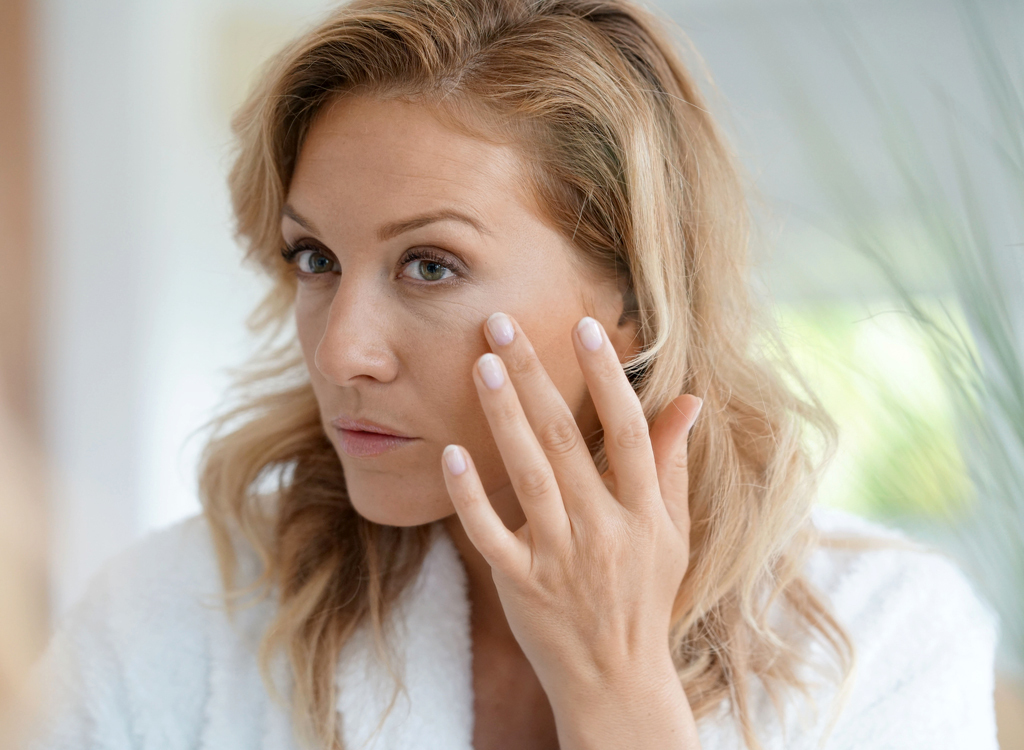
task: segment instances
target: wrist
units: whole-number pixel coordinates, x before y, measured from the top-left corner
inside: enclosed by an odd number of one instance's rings
[[[663,659],[614,670],[575,685],[559,696],[549,696],[555,717],[560,747],[564,750],[601,750],[605,748],[648,747],[691,749],[699,747],[695,723],[684,691],[670,656],[666,653]]]

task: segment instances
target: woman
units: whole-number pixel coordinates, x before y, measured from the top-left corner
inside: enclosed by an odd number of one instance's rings
[[[159,534],[110,566],[54,640],[50,660],[60,674],[46,747],[477,748],[996,747],[991,706],[994,625],[955,568],[932,555],[902,547],[859,551],[821,544],[821,530],[844,536],[881,532],[842,515],[810,512],[815,471],[801,438],[808,425],[828,438],[833,426],[814,398],[801,399],[754,349],[758,329],[745,284],[746,212],[736,169],[699,92],[654,16],[619,0],[355,0],[279,54],[235,120],[239,151],[230,179],[239,234],[274,284],[258,322],[286,339],[250,377],[248,399],[221,421],[202,468],[204,516]]]

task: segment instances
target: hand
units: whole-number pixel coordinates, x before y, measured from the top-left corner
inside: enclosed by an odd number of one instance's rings
[[[527,522],[514,532],[507,529],[489,502],[468,452],[459,445],[445,448],[444,476],[452,501],[468,536],[492,568],[494,581],[511,629],[545,689],[556,715],[576,711],[584,703],[594,706],[631,699],[646,690],[685,697],[672,667],[668,644],[671,614],[689,559],[687,437],[702,403],[693,395],[680,395],[661,413],[650,430],[641,405],[600,323],[585,317],[572,335],[575,351],[603,427],[609,470],[600,475],[572,414],[516,322],[497,312],[484,327],[492,352],[478,358],[473,375],[485,413]],[[689,726],[681,734],[696,736]]]

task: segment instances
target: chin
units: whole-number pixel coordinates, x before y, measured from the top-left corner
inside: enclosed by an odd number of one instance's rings
[[[410,527],[428,524],[453,514],[455,510],[444,486],[440,495],[435,492],[425,491],[421,483],[417,486],[409,482],[387,482],[377,475],[370,477],[366,483],[348,480],[348,492],[350,500],[356,512],[369,521],[382,525],[401,527]]]

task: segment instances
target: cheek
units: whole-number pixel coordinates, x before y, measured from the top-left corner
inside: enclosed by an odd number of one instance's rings
[[[457,442],[468,449],[480,474],[485,491],[493,492],[507,484],[509,478],[479,397],[472,371],[478,358],[491,350],[483,333],[483,322],[495,308],[508,312],[520,322],[553,384],[580,425],[585,437],[594,427],[585,380],[574,351],[571,336],[572,327],[585,312],[573,306],[533,305],[528,311],[510,301],[492,300],[487,307],[473,311],[464,319],[453,323],[449,309],[448,322],[426,327],[419,331],[421,342],[430,342],[430,346],[422,348],[413,362],[435,362],[430,382],[418,382],[417,391],[428,395],[445,441],[438,443],[438,460],[446,442]],[[443,337],[432,334],[442,327],[446,328]]]
[[[586,383],[576,355],[572,338],[575,325],[588,312],[575,300],[573,295],[552,296],[551,299],[560,299],[561,304],[550,303],[536,306],[516,317],[531,343],[537,356],[548,375],[575,416],[579,417],[579,410],[587,395]]]
[[[304,358],[314,383],[318,380],[314,360],[317,347],[322,339],[327,324],[332,296],[331,293],[321,290],[308,290],[300,286],[296,293],[294,312],[297,334]]]
[[[409,406],[428,416],[441,450],[449,442],[458,442],[470,445],[468,441],[477,437],[481,420],[485,420],[472,377],[472,368],[477,358],[489,349],[481,327],[487,312],[467,307],[449,307],[440,310],[425,309],[419,314],[408,318],[402,328],[399,356],[412,386],[412,402]]]

